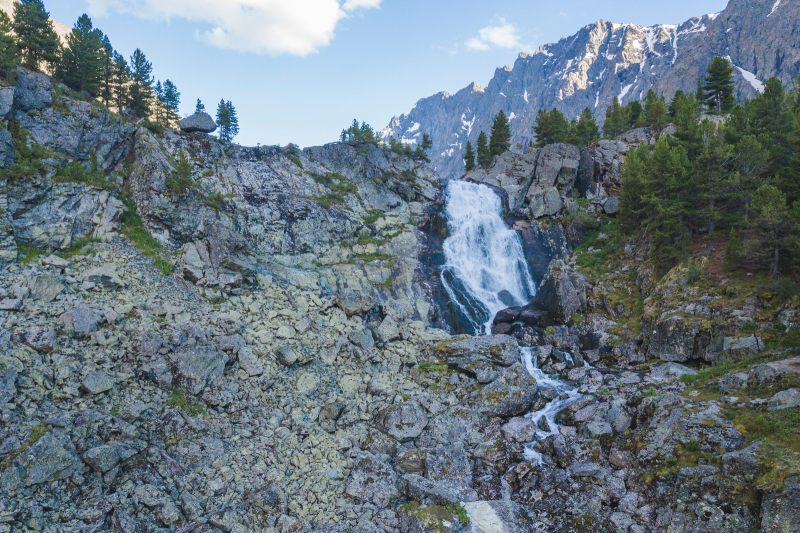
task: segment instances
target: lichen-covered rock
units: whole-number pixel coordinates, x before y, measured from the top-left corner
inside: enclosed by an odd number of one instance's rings
[[[110,443],[92,448],[83,454],[83,460],[95,470],[102,473],[107,472],[113,468],[119,463],[128,459],[137,453],[136,449],[127,444],[119,442],[110,442]]]
[[[537,219],[546,216],[553,216],[559,213],[563,206],[563,202],[560,193],[554,186],[531,194],[529,194],[529,216],[533,219]]]
[[[648,356],[670,362],[685,362],[694,357],[695,332],[681,317],[671,317],[657,323],[650,341]]]
[[[477,499],[477,493],[473,490],[472,470],[467,453],[461,444],[446,446],[439,446],[427,452],[425,460],[425,471],[426,477],[459,493],[462,501],[472,501]]]
[[[66,433],[59,429],[53,429],[38,439],[31,447],[19,454],[10,466],[4,471],[0,480],[0,485],[5,492],[14,492],[19,489],[57,480],[61,480],[69,477],[81,469],[81,461],[77,455],[75,446]]]
[[[229,359],[225,353],[210,345],[201,345],[182,349],[170,356],[171,362],[174,369],[173,382],[176,387],[184,388],[193,395],[198,395],[209,385],[217,385],[225,372],[225,366]]]
[[[451,358],[467,356],[478,357],[485,359],[496,365],[508,367],[521,360],[521,353],[517,339],[508,335],[484,335],[449,341],[440,342],[435,348],[446,357]]]
[[[105,290],[112,291],[117,290],[123,287],[125,283],[120,277],[114,267],[109,265],[100,266],[92,268],[82,273],[80,277],[81,281],[88,281],[100,286]]]
[[[70,310],[64,313],[59,317],[66,332],[75,337],[84,337],[89,335],[96,330],[98,326],[104,319],[103,315],[95,310],[83,305]]]
[[[764,495],[761,505],[761,532],[766,533],[790,533],[796,531],[800,520],[800,479],[796,476],[785,479],[786,490],[778,493],[772,492]]]
[[[386,507],[397,494],[395,484],[397,480],[397,475],[390,466],[380,461],[374,456],[367,452],[361,452],[356,458],[346,489],[347,494],[364,502],[370,502],[380,507]]]
[[[14,107],[25,112],[35,110],[40,111],[52,106],[54,92],[50,78],[46,75],[38,72],[32,72],[19,66],[14,72],[16,76],[16,86],[13,99]]]
[[[535,379],[525,370],[520,362],[504,370],[498,378],[481,390],[479,408],[481,412],[505,418],[509,418],[523,414],[530,409],[537,397],[539,389]]]
[[[539,191],[555,187],[562,193],[568,193],[573,189],[577,176],[580,159],[580,150],[576,146],[564,144],[552,144],[546,146],[539,151],[534,179],[527,194],[527,200],[531,199],[532,195]]]
[[[475,182],[487,184],[501,189],[508,194],[508,209],[512,211],[522,207],[527,192],[533,179],[539,152],[537,148],[522,154],[517,154],[509,151],[502,154],[495,159],[491,167],[487,169],[479,168],[467,173],[462,179]]]
[[[116,380],[106,372],[100,371],[94,371],[87,374],[83,379],[81,383],[81,388],[89,394],[94,395],[108,391],[114,388],[116,384]]]
[[[428,424],[428,419],[423,409],[416,402],[404,402],[387,408],[377,414],[374,421],[376,427],[388,435],[401,442],[406,442],[417,438],[422,432]]]

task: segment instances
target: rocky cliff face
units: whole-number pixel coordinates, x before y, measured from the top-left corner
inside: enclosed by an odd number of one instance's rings
[[[678,25],[643,26],[599,21],[583,28],[575,35],[541,47],[532,54],[520,54],[513,67],[498,69],[486,88],[473,84],[455,94],[442,93],[420,100],[409,113],[394,118],[381,134],[416,142],[423,132],[431,134],[434,144],[431,167],[445,177],[454,178],[464,173],[462,157],[466,140],[475,144],[480,131],[489,131],[492,118],[501,108],[511,117],[512,143],[526,146],[533,137],[532,129],[538,109],[557,108],[572,120],[587,106],[601,122],[615,95],[624,103],[642,99],[650,88],[670,99],[676,90],[695,91],[696,82],[714,56],[728,56],[736,67],[735,78],[739,99],[752,97],[767,78],[777,77],[786,85],[792,85],[800,70],[800,54],[796,39],[800,32],[800,2],[796,0],[732,0],[722,13],[696,17]]]

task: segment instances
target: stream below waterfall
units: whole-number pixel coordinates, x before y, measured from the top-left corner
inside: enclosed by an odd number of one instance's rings
[[[477,335],[490,334],[493,321],[498,312],[509,307],[527,305],[536,294],[536,286],[523,252],[522,242],[517,232],[506,225],[502,218],[503,210],[501,200],[490,187],[454,179],[447,184],[445,211],[450,235],[444,242],[445,263],[441,276],[442,282],[451,300],[468,320]],[[521,351],[522,363],[541,389],[554,389],[555,397],[540,410],[524,415],[538,425],[535,440],[525,446],[525,458],[541,463],[543,457],[533,447],[536,441],[560,433],[555,418],[559,411],[581,398],[578,390],[569,384],[546,374],[539,368],[534,348],[523,347]]]

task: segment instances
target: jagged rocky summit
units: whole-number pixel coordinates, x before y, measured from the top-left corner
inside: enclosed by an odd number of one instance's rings
[[[475,146],[480,131],[489,132],[494,115],[502,108],[511,118],[512,142],[526,146],[532,138],[537,110],[556,108],[574,120],[586,106],[595,113],[598,123],[603,121],[606,109],[617,95],[623,104],[642,99],[651,87],[669,100],[678,89],[688,92],[696,90],[696,84],[715,55],[729,57],[736,68],[734,74],[738,99],[751,98],[768,78],[777,77],[787,86],[792,86],[800,70],[800,53],[797,47],[797,36],[800,32],[800,0],[732,0],[721,13],[696,17],[678,25],[663,24],[649,27],[600,21],[584,27],[575,35],[541,47],[531,54],[521,53],[512,67],[499,68],[486,88],[474,83],[455,94],[441,93],[419,100],[412,110],[393,119],[381,133],[385,137],[394,136],[408,143],[418,142],[423,132],[430,134],[434,143],[430,166],[446,178],[457,178],[464,172],[463,153],[468,139]]]

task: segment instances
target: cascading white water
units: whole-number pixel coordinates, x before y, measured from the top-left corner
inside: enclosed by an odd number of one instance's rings
[[[556,415],[563,409],[580,398],[581,396],[577,389],[560,380],[550,377],[537,367],[536,362],[532,348],[522,348],[522,358],[527,370],[536,381],[539,387],[553,389],[559,395],[538,411],[524,415],[537,424],[536,438],[534,442],[559,433],[559,428],[555,421]],[[539,464],[543,463],[541,454],[532,448],[532,442],[525,447],[525,460],[536,460]],[[542,418],[546,421],[546,430],[541,427]]]
[[[536,287],[524,256],[521,239],[517,233],[506,225],[502,218],[502,205],[500,199],[490,187],[458,180],[448,182],[446,194],[446,213],[450,235],[445,241],[443,246],[446,262],[442,272],[442,282],[452,301],[456,303],[477,333],[489,333],[494,318],[498,312],[509,307],[528,304],[535,294]]]

